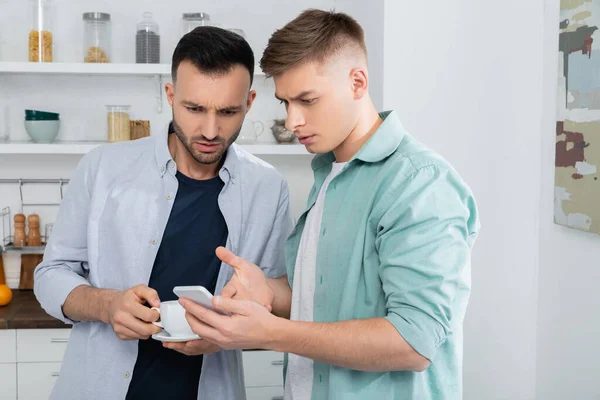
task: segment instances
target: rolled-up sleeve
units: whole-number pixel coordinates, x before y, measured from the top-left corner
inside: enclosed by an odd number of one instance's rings
[[[401,189],[390,193],[386,209],[379,222],[376,245],[380,261],[379,272],[386,300],[387,318],[405,340],[420,354],[432,362],[437,350],[451,332],[451,322],[453,318],[462,317],[453,315],[454,302],[458,291],[470,290],[469,281],[463,277],[463,273],[470,264],[471,247],[479,229],[479,223],[474,200],[469,189],[454,172],[438,166],[432,165],[420,169],[413,174],[401,185]]]
[[[46,247],[43,260],[35,270],[34,279],[34,292],[43,309],[50,315],[66,323],[74,324],[63,313],[62,308],[67,297],[74,288],[83,285],[91,285],[87,279],[88,267],[87,230],[91,199],[91,190],[94,173],[93,168],[94,160],[97,156],[97,152],[92,152],[82,158],[69,182],[66,194],[61,203],[50,240]]]

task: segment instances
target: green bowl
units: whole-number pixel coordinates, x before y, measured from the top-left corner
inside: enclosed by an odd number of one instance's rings
[[[59,113],[57,113],[35,110],[25,110],[25,120],[36,121],[50,120],[54,121],[59,120]]]
[[[28,134],[33,141],[37,143],[51,143],[55,140],[58,135],[60,126],[60,120],[47,120],[45,121],[25,121],[25,127]]]

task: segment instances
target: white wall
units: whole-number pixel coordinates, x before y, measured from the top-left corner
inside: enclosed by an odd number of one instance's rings
[[[177,1],[165,8],[165,3],[161,1],[129,0],[125,2],[114,0],[54,0],[55,6],[54,30],[55,40],[54,58],[58,62],[79,62],[83,53],[81,13],[87,11],[110,12],[113,20],[113,58],[115,62],[133,62],[135,24],[140,20],[142,11],[152,11],[160,27],[161,39],[161,62],[168,63],[179,36],[181,13],[204,11],[224,27],[243,29],[258,61],[271,33],[307,8],[336,9],[352,14],[363,24],[369,45],[373,50],[370,55],[371,71],[382,71],[383,0],[366,3],[356,0],[311,0],[299,2],[290,0],[263,0],[250,2],[243,0],[198,3],[190,0]],[[22,124],[24,108],[33,108],[60,112],[62,123],[58,140],[106,140],[105,104],[131,104],[132,119],[150,119],[153,134],[170,120],[171,111],[163,97],[163,113],[156,112],[157,83],[150,78],[123,77],[119,78],[59,77],[45,78],[28,75],[0,76],[0,111],[6,103],[9,107],[10,134],[13,141],[29,139]],[[0,61],[27,61],[27,35],[30,27],[31,11],[27,3],[21,0],[0,0]],[[0,178],[69,178],[80,157],[73,156],[60,159],[56,156],[0,155]],[[265,160],[271,163],[283,173],[290,185],[292,211],[296,218],[302,212],[313,180],[309,157],[263,156]],[[285,116],[284,108],[273,98],[273,82],[259,77],[254,86],[258,93],[257,100],[246,120],[261,120],[268,127],[272,119]],[[56,188],[30,186],[26,193],[26,202],[56,201]],[[10,206],[14,213],[19,207],[18,186],[0,185],[0,208]],[[383,75],[375,72],[371,84],[376,105],[382,102]],[[56,208],[31,208],[24,211],[40,213],[42,224],[54,221]],[[275,141],[268,128],[258,141],[271,143]]]
[[[578,231],[553,224],[555,129],[557,99],[558,53],[559,0],[546,0],[544,14],[544,86],[542,152],[541,163],[541,198],[539,235],[541,244],[540,249],[537,350],[537,398],[545,400],[580,399],[600,399],[600,386],[598,382],[598,368],[596,360],[600,359],[600,348],[595,344],[600,336],[600,297],[598,293],[600,249],[600,236]]]
[[[384,17],[384,1],[378,0],[366,2],[363,0],[335,0],[336,11],[347,13],[356,19],[361,25],[365,33],[365,38],[368,52],[369,70],[369,92],[377,109],[382,111],[383,95],[383,57],[384,35],[383,23]]]
[[[407,127],[415,136],[442,153],[457,169],[472,187],[480,209],[482,230],[473,253],[473,291],[465,322],[464,382],[466,400],[496,399],[529,400],[535,397],[538,233],[542,84],[541,80],[543,0],[507,0],[500,2],[461,0],[450,2],[425,2],[389,0],[385,2],[384,89],[384,107],[397,109]],[[549,195],[542,200],[550,204],[553,198]]]

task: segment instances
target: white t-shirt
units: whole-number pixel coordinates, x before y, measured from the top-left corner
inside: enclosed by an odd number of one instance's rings
[[[290,320],[313,322],[314,293],[315,289],[317,252],[326,193],[329,184],[342,170],[347,163],[333,163],[331,171],[324,182],[314,205],[307,216],[300,243],[296,260],[293,281],[291,311]],[[313,360],[289,353],[285,389],[285,400],[303,400],[311,398],[313,382]]]

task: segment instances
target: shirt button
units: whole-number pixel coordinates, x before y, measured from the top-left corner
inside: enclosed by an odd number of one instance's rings
[[[172,161],[169,162],[169,167],[172,168],[174,168],[175,167],[175,163]]]
[[[163,168],[162,166],[160,169],[160,172],[164,172],[165,170],[164,166]]]
[[[169,195],[167,195],[167,199],[170,200],[172,199],[172,197],[169,193]]]
[[[157,240],[155,239],[154,239],[150,242],[154,245],[157,244]]]
[[[125,372],[124,375],[125,378],[129,378],[130,376],[131,375],[127,372]]]

